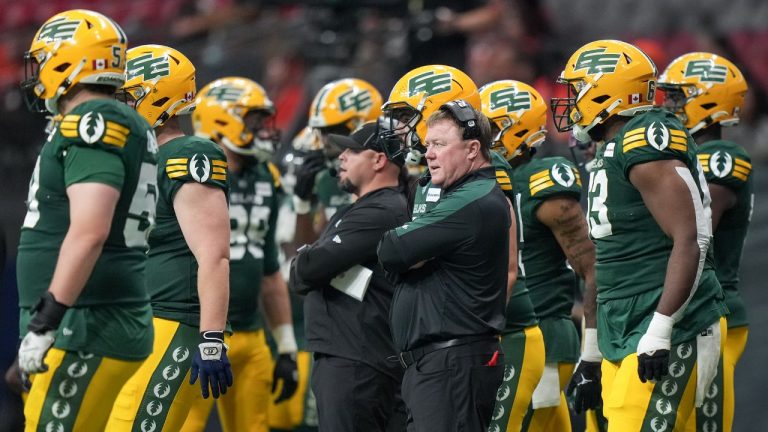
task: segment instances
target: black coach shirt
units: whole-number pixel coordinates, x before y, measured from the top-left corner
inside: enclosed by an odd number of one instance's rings
[[[467,336],[500,334],[505,324],[505,297],[508,274],[509,229],[511,224],[509,204],[501,189],[497,187],[494,168],[488,167],[471,172],[447,188],[436,206],[414,220],[386,233],[379,246],[379,260],[387,271],[396,275],[397,285],[390,313],[390,323],[396,348],[400,351],[407,351],[429,343]],[[425,262],[420,268],[410,269],[421,262]]]
[[[306,296],[304,303],[305,325],[308,351],[333,355],[363,362],[400,380],[402,371],[397,363],[386,361],[387,357],[397,354],[392,342],[388,318],[394,287],[386,278],[377,258],[376,247],[385,232],[410,220],[405,197],[397,188],[383,188],[371,192],[359,198],[356,202],[337,211],[318,240],[298,254],[292,265],[290,280],[291,289]],[[367,291],[361,302],[330,286],[330,281],[343,272],[358,264],[373,270]]]

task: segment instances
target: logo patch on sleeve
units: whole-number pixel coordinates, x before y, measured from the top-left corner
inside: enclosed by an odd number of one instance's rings
[[[210,177],[211,171],[211,164],[209,158],[204,154],[195,154],[190,160],[188,169],[193,179],[199,183],[203,183],[207,181]]]
[[[562,163],[558,163],[553,165],[550,171],[551,178],[560,185],[565,187],[569,187],[573,185],[576,180],[576,177],[570,167]]]

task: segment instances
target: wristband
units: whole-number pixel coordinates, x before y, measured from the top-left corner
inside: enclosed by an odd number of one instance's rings
[[[581,359],[585,361],[594,362],[598,362],[602,361],[602,355],[599,348],[597,337],[597,329],[593,328],[585,328],[584,333],[583,350],[581,355]]]
[[[294,333],[293,324],[281,324],[272,329],[272,335],[277,347],[278,354],[293,353],[297,352],[297,344]]]
[[[293,204],[294,210],[297,215],[304,215],[309,214],[312,208],[312,201],[304,200],[294,195],[293,198]]]
[[[658,312],[654,312],[653,318],[652,318],[646,331],[646,335],[657,337],[666,340],[671,340],[672,331],[675,323],[675,320],[671,317],[662,314]]]
[[[63,304],[58,302],[50,291],[46,291],[32,310],[35,313],[28,325],[28,330],[37,333],[43,333],[47,331],[59,329],[58,328],[65,314],[69,307]]]

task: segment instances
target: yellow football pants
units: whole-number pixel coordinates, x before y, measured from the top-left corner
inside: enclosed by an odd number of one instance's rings
[[[686,423],[693,413],[697,383],[697,339],[671,346],[668,373],[661,381],[642,383],[638,376],[638,367],[637,354],[633,353],[618,362],[602,361],[603,412],[608,421],[608,432],[655,431],[677,432],[685,430]],[[721,319],[720,323],[721,335],[721,348],[727,331],[725,320]]]
[[[49,367],[48,371],[33,375],[33,383],[24,405],[24,413],[26,421],[25,431],[80,431],[103,430],[108,420],[109,413],[121,387],[141,365],[141,361],[125,361],[107,357],[97,356],[89,353],[68,351],[52,348],[48,353],[45,360]]]
[[[505,369],[502,383],[497,392],[497,397],[489,430],[496,432],[512,431],[517,432],[521,430],[523,420],[529,408],[532,395],[543,373],[545,361],[545,350],[542,332],[538,326],[532,326],[520,331],[503,336],[501,344],[505,354]]]
[[[575,367],[575,363],[557,363],[560,392],[560,402],[558,406],[538,409],[534,409],[530,406],[523,422],[523,431],[538,432],[561,431],[570,431],[571,427],[569,410],[564,394],[564,390],[569,382]]]
[[[299,379],[299,383],[296,392],[289,400],[276,404],[270,399],[268,414],[269,427],[273,429],[291,430],[302,425],[317,426],[318,421],[316,404],[309,383],[309,378],[311,374],[312,354],[307,352],[299,351],[297,358],[297,363]]]
[[[263,330],[253,331],[237,332],[225,339],[229,347],[227,352],[232,368],[233,374],[237,379],[237,385],[230,388],[225,397],[220,397],[216,402],[223,432],[268,432],[267,412],[271,396],[271,392],[273,363]],[[203,399],[199,391],[195,396],[192,408],[181,430],[185,432],[200,432],[204,431],[214,402],[213,398]]]
[[[199,382],[192,386],[188,383],[192,357],[197,349],[199,334],[198,328],[176,322],[154,317],[153,322],[155,333],[152,354],[144,362],[139,369],[122,388],[112,410],[106,430],[112,432],[139,430],[146,432],[160,432],[179,431],[191,407],[195,395],[201,392]]]

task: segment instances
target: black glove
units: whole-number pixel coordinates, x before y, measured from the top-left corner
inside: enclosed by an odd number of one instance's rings
[[[273,380],[272,393],[274,394],[278,386],[278,381],[283,380],[282,390],[274,402],[276,404],[289,399],[293,396],[297,389],[298,385],[298,373],[295,353],[279,354],[275,364],[273,375]]]
[[[214,398],[218,398],[220,393],[225,395],[227,388],[233,386],[233,376],[230,363],[226,354],[227,346],[224,342],[224,334],[220,331],[206,331],[200,333],[200,342],[193,358],[190,375],[190,384],[194,384],[199,376],[202,395],[207,400],[209,393],[209,387]]]
[[[295,172],[296,182],[293,190],[295,195],[299,198],[306,201],[312,200],[311,199],[317,174],[326,167],[325,157],[321,151],[311,151],[304,156],[303,163],[297,166]]]
[[[18,361],[21,370],[28,374],[46,372],[49,366],[43,362],[54,342],[56,331],[69,307],[57,301],[50,292],[46,291],[33,309],[34,313],[28,325],[28,332],[22,340],[18,353]]]
[[[658,349],[651,353],[644,353],[638,354],[638,374],[640,379],[644,384],[646,381],[653,380],[658,381],[666,375],[668,374],[669,354],[669,350],[663,349]]]
[[[601,394],[601,363],[581,360],[573,374],[565,393],[572,399],[574,409],[577,413],[581,413],[591,409],[595,409],[602,405]]]

